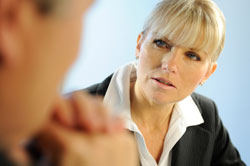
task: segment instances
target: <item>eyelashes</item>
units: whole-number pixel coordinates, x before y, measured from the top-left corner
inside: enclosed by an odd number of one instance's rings
[[[165,41],[160,39],[155,39],[153,42],[157,47],[162,48],[166,48],[170,50],[171,50],[172,46],[173,45],[171,45]]]
[[[153,42],[153,43],[156,47],[165,49],[170,50],[172,49],[173,45],[170,44],[164,40],[160,39],[155,39]],[[200,54],[195,53],[197,52],[191,51],[187,51],[189,52],[185,52],[185,56],[191,60],[197,61],[201,61],[201,59],[199,55]]]
[[[184,54],[186,55],[186,56],[191,59],[197,61],[201,61],[201,59],[199,55],[196,53],[191,51]]]

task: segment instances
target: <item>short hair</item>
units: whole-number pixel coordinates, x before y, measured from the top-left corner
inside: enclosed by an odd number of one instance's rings
[[[39,12],[44,15],[50,14],[53,10],[55,7],[56,2],[57,4],[56,0],[33,0]]]
[[[147,32],[150,31],[155,34],[158,38],[166,37],[172,42],[177,45],[204,51],[211,56],[211,61],[216,61],[224,46],[225,36],[225,19],[223,14],[216,4],[211,0],[163,0],[159,2],[151,14],[146,21],[143,28],[143,32]]]

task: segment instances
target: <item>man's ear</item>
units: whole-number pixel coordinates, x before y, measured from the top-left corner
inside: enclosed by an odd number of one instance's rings
[[[141,49],[142,37],[142,35],[144,34],[140,33],[137,38],[136,52],[135,57],[136,55],[136,59],[140,58],[139,57],[140,49]]]
[[[20,12],[22,7],[23,9],[24,5],[22,4],[26,3],[24,1],[16,0],[0,0],[0,55],[1,67],[4,66],[11,66],[15,65],[19,62],[20,58],[21,51],[22,45],[20,30],[21,19]]]
[[[1,67],[4,66],[12,66],[18,63],[18,58],[19,60],[18,54],[18,50],[17,43],[15,40],[15,38],[13,32],[12,34],[10,29],[8,29],[8,26],[4,25],[2,25],[6,23],[4,22],[1,23],[0,32],[0,58],[1,64],[0,62]]]

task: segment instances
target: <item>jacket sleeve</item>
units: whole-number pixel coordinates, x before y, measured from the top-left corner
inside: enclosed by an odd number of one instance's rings
[[[224,126],[219,115],[217,107],[214,101],[199,94],[195,93],[191,95],[193,99],[200,111],[204,120],[204,123],[199,126],[210,133],[211,133],[211,143],[209,148],[206,153],[210,157],[206,160],[208,161],[210,166],[245,166],[245,164],[241,159],[240,155],[238,151],[234,146],[231,141],[228,132]]]
[[[97,95],[97,91],[99,84],[93,84],[95,85],[91,85],[91,86],[84,89],[81,90],[84,91],[92,95]]]
[[[95,84],[81,90],[79,91],[84,91],[89,93],[90,94],[95,96],[96,95],[102,96],[104,97],[108,88],[113,75],[114,74],[111,74],[100,83]]]
[[[215,110],[214,114],[215,120],[215,130],[214,128],[215,133],[214,148],[212,160],[212,166],[245,166],[245,163],[241,160],[240,155],[238,151],[233,145],[230,139],[229,135],[220,118],[218,114],[218,111],[216,106],[214,102],[213,101],[214,110]]]

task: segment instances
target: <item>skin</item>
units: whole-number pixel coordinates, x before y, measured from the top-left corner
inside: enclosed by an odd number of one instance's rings
[[[66,4],[70,6],[67,12],[60,15],[60,13],[47,17],[39,15],[31,1],[27,0],[20,2],[16,0],[1,0],[1,50],[3,57],[3,64],[0,72],[1,78],[0,89],[1,113],[1,131],[6,137],[13,138],[12,133],[19,140],[28,136],[40,127],[50,113],[49,111],[52,103],[58,92],[58,86],[61,82],[66,72],[75,59],[78,51],[78,44],[80,39],[82,19],[82,15],[90,4],[90,2],[85,4],[84,1],[70,1]],[[33,119],[26,120],[29,113]],[[13,14],[9,19],[6,15],[9,13]],[[7,132],[9,128],[13,129],[11,133]]]
[[[0,0],[0,82],[0,147],[8,151],[13,158],[21,165],[28,165],[29,159],[23,146],[24,142],[29,140],[32,136],[37,136],[48,155],[52,156],[52,160],[55,160],[56,165],[70,165],[74,166],[89,165],[119,165],[134,166],[137,162],[137,156],[136,147],[132,137],[122,129],[123,126],[121,121],[110,117],[105,107],[101,105],[100,101],[85,94],[73,94],[68,98],[59,97],[59,89],[66,72],[77,56],[78,48],[82,27],[82,17],[93,0],[66,0],[56,4],[52,12],[46,15],[39,13],[34,3],[30,0]],[[54,156],[56,152],[61,152],[59,156]]]
[[[164,138],[168,130],[168,126],[175,103],[183,99],[192,93],[199,84],[207,80],[216,69],[217,65],[216,62],[211,62],[211,56],[202,51],[197,51],[193,49],[175,45],[169,41],[166,37],[162,39],[155,38],[154,34],[149,31],[146,35],[139,34],[136,50],[136,56],[138,59],[137,79],[131,87],[131,110],[133,119],[138,126],[144,137],[149,151],[158,163],[163,149]],[[166,85],[159,82],[159,79],[161,79],[171,83],[171,85]]]
[[[120,166],[136,166],[138,162],[138,158],[137,154],[136,145],[131,134],[123,130],[123,125],[119,119],[111,119],[106,108],[100,104],[100,99],[92,98],[94,97],[78,92],[80,93],[74,93],[70,100],[58,99],[54,108],[61,111],[56,113],[56,122],[55,120],[48,122],[38,136],[38,143],[51,160],[52,165],[69,166],[67,165],[78,166]]]

